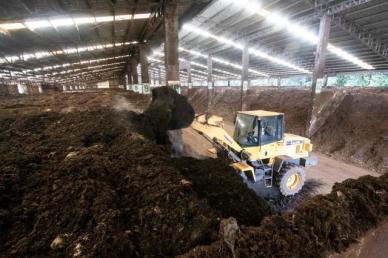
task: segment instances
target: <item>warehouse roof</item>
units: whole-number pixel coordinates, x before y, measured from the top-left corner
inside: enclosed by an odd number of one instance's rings
[[[126,66],[128,54],[132,52],[138,44],[145,42],[158,45],[163,41],[162,10],[164,1],[158,0],[78,0],[74,1],[60,0],[17,0],[0,3],[0,75],[5,78],[9,69],[9,77],[23,76],[22,72],[27,71],[27,75],[47,74],[53,77],[68,77],[74,74],[78,74],[92,78],[109,76],[113,74],[122,73]],[[179,14],[182,19],[197,13],[210,1],[197,1],[179,0]]]
[[[247,44],[251,53],[249,77],[274,76],[283,76],[297,74],[310,74],[313,68],[320,17],[325,13],[332,18],[330,37],[330,49],[326,64],[326,73],[361,71],[369,70],[376,71],[388,69],[388,2],[384,0],[290,0],[286,1],[274,0],[230,0],[198,1],[180,0],[180,16],[183,25],[180,34],[180,55],[183,61],[190,60],[197,65],[193,75],[206,76],[206,55],[212,54],[215,78],[237,78],[241,72],[241,56],[243,44]],[[0,2],[0,74],[3,78],[46,74],[53,78],[82,78],[86,80],[104,78],[124,72],[128,56],[138,44],[145,41],[150,42],[152,46],[158,46],[163,42],[162,25],[162,7],[164,1],[152,0],[79,0],[75,1],[57,0],[16,1]]]
[[[326,64],[326,72],[330,73],[369,70],[381,70],[388,69],[388,1],[382,0],[311,0],[275,1],[271,0],[251,1],[218,0],[211,4],[190,23],[187,29],[181,31],[181,46],[188,49],[223,57],[224,59],[241,62],[242,49],[237,44],[248,43],[249,46],[260,53],[251,53],[250,67],[270,75],[284,75],[304,73],[302,69],[313,71],[316,46],[314,42],[314,36],[318,35],[320,17],[325,13],[332,17],[331,29],[329,41],[332,47],[329,52]],[[190,53],[185,52],[182,57],[189,57]],[[278,59],[291,64],[280,63]]]

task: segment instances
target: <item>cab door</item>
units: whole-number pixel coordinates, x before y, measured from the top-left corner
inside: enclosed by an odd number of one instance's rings
[[[262,159],[274,157],[277,153],[277,142],[282,140],[284,132],[283,131],[284,126],[283,125],[283,115],[276,116],[268,116],[259,118],[259,141],[261,149],[260,151]]]

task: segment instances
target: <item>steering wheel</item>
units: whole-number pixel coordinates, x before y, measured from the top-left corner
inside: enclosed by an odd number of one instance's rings
[[[247,139],[248,143],[253,144],[257,143],[256,142],[256,140],[254,136],[253,137],[254,133],[253,132],[249,132],[247,135]]]

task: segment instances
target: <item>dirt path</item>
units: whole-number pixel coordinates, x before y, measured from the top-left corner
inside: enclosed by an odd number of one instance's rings
[[[307,180],[315,180],[321,183],[316,190],[317,190],[317,194],[326,194],[330,192],[333,185],[337,182],[341,182],[345,180],[350,178],[355,179],[361,176],[365,175],[380,176],[376,172],[370,171],[351,165],[345,163],[323,155],[318,154],[318,167],[310,167],[306,169],[307,175]]]
[[[313,180],[319,182],[314,190],[315,194],[326,194],[330,192],[333,185],[337,182],[341,182],[349,178],[356,178],[365,175],[379,176],[376,172],[366,170],[353,165],[348,164],[320,154],[318,154],[318,166],[307,168],[307,180]],[[183,151],[183,155],[198,158],[206,158],[210,156],[207,150],[212,147],[210,143],[207,140],[190,128],[187,128],[183,130],[182,137],[184,146]],[[225,128],[232,136],[233,126],[230,122],[225,122]]]

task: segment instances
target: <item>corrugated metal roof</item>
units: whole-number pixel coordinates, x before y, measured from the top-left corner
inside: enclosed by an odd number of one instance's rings
[[[231,3],[233,1],[224,1],[220,0],[215,2],[195,18],[194,24],[211,32],[218,36],[223,36],[236,41],[243,39],[247,40],[250,46],[262,49],[272,55],[283,58],[311,71],[314,64],[316,46],[308,43],[287,32],[282,28],[278,28],[270,24],[263,18]],[[362,41],[354,37],[340,26],[337,16],[369,32],[384,42],[388,42],[388,1],[380,0],[372,0],[358,6],[344,10],[336,15],[331,25],[330,42],[337,47],[339,47],[380,70],[388,69],[388,58],[382,56],[371,49]],[[265,9],[275,12],[281,13],[283,17],[288,17],[291,21],[299,23],[311,31],[318,34],[319,26],[319,17],[311,14],[316,13],[314,1],[303,0],[283,1],[261,0],[262,5]],[[181,33],[181,45],[187,48],[218,56],[241,63],[241,50],[226,45],[211,39],[200,37],[195,33],[185,31]],[[251,57],[250,62],[251,67],[274,76],[278,76],[301,73],[287,67],[272,63],[260,58]],[[360,67],[329,53],[326,62],[326,73],[357,71],[363,70]],[[339,5],[347,1],[329,1],[315,1],[318,2],[329,2],[333,5]],[[190,55],[183,54],[187,59]]]

